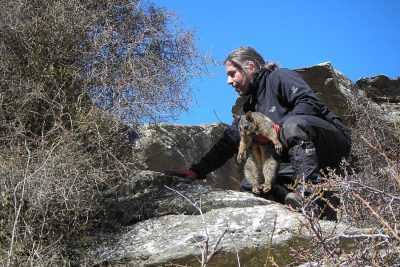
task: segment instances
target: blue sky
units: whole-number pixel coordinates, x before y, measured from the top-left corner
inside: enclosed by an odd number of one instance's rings
[[[178,16],[183,27],[194,32],[197,46],[201,52],[209,55],[222,62],[228,53],[239,46],[246,45],[254,47],[268,60],[276,62],[282,67],[293,69],[330,61],[333,66],[353,81],[365,77],[384,74],[392,78],[400,77],[400,0],[308,0],[303,1],[287,0],[272,1],[264,0],[233,1],[219,0],[186,1],[182,0],[152,0],[157,5],[173,12]],[[205,124],[221,121],[227,123],[231,122],[231,107],[237,96],[233,89],[227,85],[223,66],[210,67],[208,76],[192,80],[190,84],[193,90],[193,100],[190,110],[182,114],[175,123],[184,124]]]

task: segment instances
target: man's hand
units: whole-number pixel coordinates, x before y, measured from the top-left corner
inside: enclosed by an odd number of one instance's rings
[[[278,138],[279,138],[280,133],[281,129],[281,126],[279,124],[275,123],[273,123],[272,127],[274,130]]]
[[[198,174],[194,171],[190,169],[180,169],[176,170],[167,171],[163,172],[167,175],[174,176],[176,176],[193,180],[200,179],[199,174]]]

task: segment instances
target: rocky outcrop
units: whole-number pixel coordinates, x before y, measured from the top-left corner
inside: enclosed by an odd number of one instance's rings
[[[358,89],[362,94],[370,99],[376,103],[381,107],[383,112],[390,121],[398,121],[400,114],[400,78],[395,79],[391,79],[384,75],[380,75],[372,77],[359,79],[355,84]]]
[[[132,208],[134,201],[141,201],[152,206],[152,213],[147,215],[151,218],[126,227],[124,233],[120,234],[115,242],[110,244],[109,240],[115,240],[115,236],[101,238],[108,240],[91,253],[96,259],[96,263],[107,263],[113,266],[160,266],[167,263],[192,264],[196,263],[196,256],[201,256],[201,245],[207,240],[211,252],[213,247],[219,242],[218,246],[219,252],[213,259],[209,266],[235,266],[238,252],[242,266],[262,266],[266,259],[268,246],[273,252],[279,265],[285,265],[291,260],[287,253],[285,257],[279,256],[288,252],[288,244],[299,249],[303,246],[307,247],[311,233],[305,226],[304,218],[301,214],[289,210],[286,206],[261,198],[257,197],[250,193],[227,190],[217,190],[201,182],[195,183],[187,183],[175,177],[171,177],[155,172],[144,171],[139,173],[129,182],[110,191],[108,197],[110,201],[115,201],[114,208],[126,218],[139,211]],[[350,235],[364,232],[341,224],[337,225],[327,221],[321,221],[320,225],[323,232],[335,232],[339,239],[351,240]],[[147,177],[146,189],[153,186],[157,189],[157,194],[151,191],[140,194],[137,190],[137,180],[141,177]],[[131,200],[131,205],[125,205],[127,200]],[[147,202],[143,201],[147,193]]]
[[[162,173],[150,171],[138,171],[129,181],[117,187],[110,190],[103,195],[107,204],[110,217],[117,221],[118,223],[126,225],[135,223],[150,218],[173,214],[193,214],[198,213],[198,210],[175,191],[184,193],[187,198],[194,200],[201,200],[201,210],[205,212],[225,207],[247,207],[255,205],[264,205],[270,202],[264,199],[256,197],[252,194],[248,194],[244,197],[243,193],[231,190],[226,191],[214,187],[204,181],[192,181],[177,177],[166,175]],[[223,191],[224,197],[220,196]]]
[[[313,66],[296,70],[316,92],[319,98],[334,112],[346,121],[346,115],[347,98],[354,93],[360,96],[365,96],[380,108],[388,121],[398,121],[400,117],[400,78],[392,79],[384,75],[379,75],[372,77],[362,78],[354,83],[337,70],[328,62]]]
[[[196,126],[186,126],[176,125],[161,124],[157,125],[146,125],[140,128],[140,138],[136,141],[134,151],[135,157],[140,164],[140,168],[144,170],[149,170],[162,172],[168,170],[186,169],[199,160],[218,140],[222,135],[224,130],[227,126],[223,124],[216,124]],[[239,190],[240,176],[235,161],[232,159],[219,169],[214,172],[210,173],[207,177],[209,184],[217,188],[234,189]]]
[[[305,68],[297,69],[296,70],[310,86],[310,87],[314,89],[317,95],[328,107],[332,111],[338,115],[342,118],[346,118],[346,108],[347,98],[351,93],[352,82],[341,73],[332,66],[330,62],[326,62],[314,66]]]
[[[399,102],[400,92],[400,78],[393,80],[384,75],[379,75],[374,77],[366,78],[362,78],[356,82],[356,86],[365,93],[365,95],[373,100],[378,103],[387,102]]]

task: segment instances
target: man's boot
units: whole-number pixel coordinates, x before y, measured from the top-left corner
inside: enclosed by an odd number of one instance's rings
[[[318,158],[314,144],[310,141],[301,141],[294,146],[290,148],[288,152],[290,161],[294,169],[295,173],[295,180],[293,185],[292,183],[292,192],[288,193],[285,199],[285,204],[297,209],[301,208],[304,204],[305,197],[312,195],[312,191],[306,186],[308,183],[315,184],[320,182]]]
[[[296,177],[295,182],[292,188],[293,192],[288,193],[285,199],[285,203],[298,210],[304,207],[305,212],[311,216],[315,217],[324,218],[328,220],[337,220],[336,209],[340,204],[340,200],[333,194],[324,190],[321,186],[315,186],[322,181],[319,174],[319,166],[317,153],[314,144],[308,141],[301,141],[299,144],[292,147],[288,151],[291,163],[295,171]]]
[[[295,171],[297,178],[302,178],[302,180],[313,183],[320,183],[319,170],[319,166],[317,153],[314,144],[310,141],[300,141],[300,143],[290,148],[288,152],[290,161]]]

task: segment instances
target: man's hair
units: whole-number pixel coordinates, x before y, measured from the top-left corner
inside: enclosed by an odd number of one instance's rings
[[[259,71],[262,69],[267,69],[271,71],[272,71],[278,68],[278,66],[276,63],[265,61],[263,58],[254,48],[250,47],[243,46],[236,49],[231,52],[224,61],[224,64],[229,61],[230,62],[236,67],[240,69],[245,72],[248,64],[250,61],[254,63],[255,66],[257,71]]]

